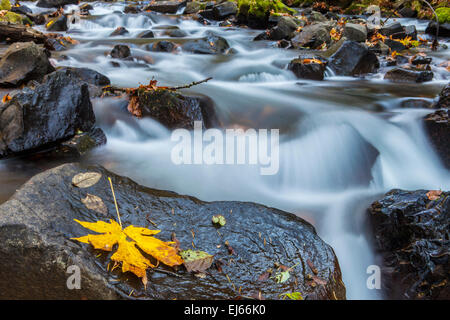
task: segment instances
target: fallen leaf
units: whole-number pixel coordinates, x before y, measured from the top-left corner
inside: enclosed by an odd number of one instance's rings
[[[102,175],[100,173],[94,172],[89,172],[85,173],[80,173],[74,176],[72,180],[72,184],[77,187],[80,188],[87,188],[92,186],[96,184],[100,179]]]
[[[292,300],[303,300],[302,294],[299,292],[291,292],[293,293],[288,293],[280,294],[280,297],[283,297],[283,300],[287,298],[291,299]]]
[[[327,283],[327,282],[323,280],[316,276],[312,276],[313,279],[315,283],[319,284],[320,285],[326,285]]]
[[[4,95],[2,99],[2,103],[6,103],[12,99],[11,96],[10,97],[8,93]]]
[[[432,190],[426,193],[426,194],[429,200],[433,201],[439,199],[441,194],[442,194],[442,191],[440,190]]]
[[[108,210],[102,199],[99,197],[91,194],[87,194],[86,198],[80,200],[88,209],[98,212],[106,216],[108,214]]]
[[[315,267],[311,260],[309,260],[308,258],[307,263],[313,273],[316,275],[318,274],[318,271],[316,267],[315,269]]]
[[[225,241],[225,246],[226,246],[228,251],[230,255],[234,255],[235,253],[234,249],[232,248],[228,241]]]
[[[290,275],[289,271],[286,271],[282,272],[278,272],[275,276],[274,278],[277,283],[283,283],[287,281],[290,277]]]
[[[209,268],[213,264],[214,256],[207,253],[203,251],[197,250],[196,251],[192,250],[183,250],[185,251],[180,251],[180,255],[183,260],[183,264],[186,268],[188,272],[203,272]]]

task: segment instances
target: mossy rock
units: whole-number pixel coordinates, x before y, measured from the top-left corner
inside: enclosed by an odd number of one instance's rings
[[[270,14],[272,13],[278,14],[283,13],[294,14],[295,10],[292,9],[287,6],[280,0],[237,0],[238,10],[238,18],[242,21],[244,21],[255,27],[259,27],[266,28]]]
[[[438,17],[439,23],[443,24],[444,23],[450,23],[450,8],[448,7],[439,7],[441,8],[437,8],[435,11]]]
[[[24,18],[20,15],[13,12],[8,11],[4,16],[0,17],[0,21],[7,22],[15,24],[23,24],[23,22]]]
[[[0,10],[11,10],[12,7],[10,1],[8,0],[1,0],[0,3]]]

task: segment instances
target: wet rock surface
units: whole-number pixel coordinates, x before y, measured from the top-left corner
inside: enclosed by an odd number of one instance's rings
[[[395,82],[418,82],[416,83],[431,81],[433,78],[433,72],[429,71],[419,71],[401,68],[395,68],[385,73],[384,79],[386,79]]]
[[[0,61],[0,87],[13,87],[18,86],[32,80],[40,80],[48,73],[54,71],[53,67],[50,63],[46,51],[39,47],[33,42],[23,42],[10,45]]]
[[[376,71],[379,66],[379,62],[377,56],[373,52],[368,49],[366,45],[352,41],[345,41],[341,47],[329,58],[329,66],[337,75],[346,76],[350,76],[359,75]]]
[[[307,299],[345,299],[345,292],[337,259],[332,249],[319,238],[310,224],[291,214],[253,203],[231,202],[203,202],[195,198],[143,187],[126,178],[115,175],[98,166],[86,168],[78,164],[66,164],[33,177],[11,199],[0,206],[0,258],[4,261],[0,270],[0,298],[85,299],[114,299],[118,298],[165,299],[231,299],[261,294],[265,299],[279,299],[280,293],[299,291]],[[107,271],[110,253],[99,255],[87,245],[69,239],[86,234],[87,230],[76,223],[73,219],[88,221],[115,219],[116,215],[107,177],[111,177],[120,209],[122,225],[144,226],[155,230],[149,219],[162,231],[158,236],[161,240],[170,241],[172,232],[176,235],[182,249],[192,249],[192,245],[213,255],[215,262],[204,278],[200,278],[180,267],[176,270],[160,265],[157,270],[149,270],[147,289],[133,274]],[[82,189],[72,186],[72,179],[77,173],[94,171],[101,174],[100,181],[88,188]],[[272,279],[258,280],[269,268],[276,270],[277,263],[293,268],[289,279],[283,283],[278,283]],[[67,290],[67,267],[76,264],[81,270],[82,290]],[[88,193],[100,197],[108,209],[106,215],[87,209],[81,201]],[[210,218],[219,212],[226,216],[226,225],[217,230]],[[233,249],[231,254],[225,245],[226,240]],[[241,292],[236,291],[240,286]]]
[[[433,146],[437,153],[440,157],[444,165],[448,168],[450,168],[450,143],[449,145],[450,137],[450,113],[449,109],[441,109],[424,117],[424,123],[426,132]]]
[[[435,108],[445,108],[449,109],[450,107],[450,84],[447,84],[442,90],[439,95],[437,103],[435,104]]]
[[[26,88],[14,95],[10,101],[0,107],[0,157],[11,156],[33,151],[40,148],[47,147],[72,137],[80,130],[87,131],[91,129],[95,122],[95,118],[89,96],[88,83],[80,83],[80,79],[63,71],[57,71],[47,76],[42,83],[37,85],[34,89]]]
[[[382,258],[383,263],[382,274],[382,286],[388,298],[393,299],[450,299],[450,245],[449,236],[450,210],[450,192],[442,192],[435,201],[429,199],[426,190],[411,191],[393,190],[385,194],[382,199],[374,202],[368,210],[368,222],[373,233],[373,240],[375,248]]]
[[[215,113],[214,108],[200,97],[196,97],[186,96],[179,93],[167,90],[157,90],[155,91],[146,91],[138,95],[138,103],[140,110],[142,116],[154,118],[167,127],[172,129],[179,128],[194,129],[194,121],[201,121],[204,128],[216,127],[219,123]]]
[[[229,49],[229,45],[227,41],[223,37],[218,36],[211,32],[207,32],[206,36],[205,38],[189,41],[182,45],[182,49],[185,51],[194,53],[199,54],[218,54],[225,53]]]

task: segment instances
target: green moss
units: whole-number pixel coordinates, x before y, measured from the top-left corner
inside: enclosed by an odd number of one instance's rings
[[[448,7],[440,7],[442,8],[437,8],[435,11],[438,17],[439,23],[450,23],[450,8]]]
[[[0,17],[0,21],[12,23],[17,24],[21,24],[23,23],[23,19],[21,15],[8,11],[4,16]]]
[[[0,3],[0,10],[11,10],[11,4],[9,0],[1,0]]]
[[[294,14],[295,10],[292,9],[287,6],[280,0],[236,0],[238,7],[238,15],[244,16],[248,18],[267,19],[271,12],[276,13],[283,13]]]

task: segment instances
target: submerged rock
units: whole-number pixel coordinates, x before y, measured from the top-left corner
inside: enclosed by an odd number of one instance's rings
[[[110,53],[110,54],[112,58],[122,59],[127,58],[131,55],[131,51],[128,45],[118,44],[116,45],[115,45]]]
[[[433,72],[429,71],[418,71],[401,68],[396,68],[389,71],[385,74],[384,79],[389,80],[395,82],[415,82],[419,83],[433,80]]]
[[[162,40],[147,45],[146,48],[151,51],[160,52],[173,52],[177,49],[178,45],[177,44],[170,41]]]
[[[129,34],[129,32],[126,28],[121,26],[121,27],[116,28],[110,35],[111,36],[118,36],[122,35]]]
[[[435,112],[428,115],[424,118],[424,124],[426,132],[434,148],[445,166],[450,169],[450,109],[440,109]]]
[[[53,67],[50,63],[46,51],[38,46],[33,42],[21,42],[10,45],[0,61],[0,87],[13,87],[18,86],[32,80],[40,80],[48,73],[54,71]]]
[[[0,157],[12,156],[31,152],[46,147],[51,147],[64,140],[70,139],[79,131],[89,131],[95,123],[95,117],[89,97],[88,85],[79,81],[74,75],[68,74],[64,71],[57,71],[46,76],[42,83],[32,89],[26,88],[14,95],[10,101],[0,107]]]
[[[345,41],[342,45],[329,59],[329,66],[338,76],[352,76],[359,75],[376,71],[379,66],[379,62],[377,56],[364,44],[352,41]]]
[[[67,164],[39,174],[26,183],[6,202],[0,206],[0,258],[3,262],[0,271],[0,299],[113,299],[117,298],[148,299],[231,299],[260,295],[266,299],[279,299],[282,293],[299,291],[305,299],[345,299],[345,291],[338,262],[332,248],[320,239],[311,225],[295,215],[257,204],[231,201],[204,202],[192,197],[179,195],[172,192],[152,189],[141,186],[127,178],[118,176],[100,167],[83,167],[78,164]],[[196,277],[181,266],[176,269],[159,265],[158,270],[147,270],[148,283],[146,289],[132,273],[122,274],[120,270],[108,271],[110,252],[103,253],[101,257],[90,246],[70,239],[90,233],[73,220],[91,221],[117,219],[109,184],[107,177],[111,177],[124,226],[133,225],[162,230],[156,237],[168,242],[174,233],[182,250],[195,248],[214,255],[214,262],[203,278]],[[71,180],[77,173],[94,172],[101,174],[100,181],[85,189],[75,187]],[[80,268],[81,290],[69,290],[66,285],[68,267],[74,265]],[[86,198],[89,193],[101,199],[106,208],[100,212],[87,208],[81,200]],[[273,279],[279,270],[277,264],[293,268],[285,282],[278,283]],[[210,219],[220,211],[226,218],[226,224],[218,232]],[[273,270],[272,277],[267,273],[269,269]],[[149,224],[148,219],[157,225]],[[239,293],[236,288],[242,287]]]
[[[376,251],[381,255],[384,265],[382,269],[382,286],[388,298],[393,299],[450,299],[450,243],[449,239],[450,221],[450,192],[443,192],[434,200],[429,200],[426,190],[409,191],[399,190],[393,190],[385,194],[382,199],[374,202],[368,210],[368,221],[373,234],[373,240]]]
[[[227,40],[222,37],[218,36],[211,32],[207,32],[206,37],[204,38],[186,42],[182,46],[182,50],[190,52],[200,54],[215,54],[226,53],[229,47]]]

